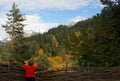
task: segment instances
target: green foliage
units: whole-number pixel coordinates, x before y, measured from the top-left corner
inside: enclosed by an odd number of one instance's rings
[[[54,50],[51,52],[52,57],[53,56],[58,56],[58,52]]]
[[[68,27],[63,25],[61,25],[56,28],[51,29],[47,32],[43,34],[40,34],[29,39],[29,40],[33,40],[33,39],[37,40],[38,43],[39,41],[39,46],[45,50],[45,54],[49,54],[55,56],[61,54],[64,56],[64,54],[72,54],[76,63],[77,61],[79,65],[82,66],[87,66],[87,65],[89,61],[90,66],[104,66],[107,64],[110,66],[116,66],[120,65],[120,60],[119,62],[120,56],[120,37],[119,31],[120,33],[120,26],[119,21],[120,17],[119,12],[120,14],[120,5],[116,4],[117,5],[109,6],[105,7],[102,11],[101,14],[97,14],[97,15],[89,19],[79,22],[72,27]],[[58,49],[55,49],[54,45],[53,47],[53,43],[52,36],[55,36],[56,39],[59,44]],[[76,36],[75,33],[80,31],[80,36]]]
[[[9,52],[14,54],[11,56],[16,60],[21,61],[25,60],[30,59],[38,48],[42,48],[44,51],[44,53],[46,54],[41,56],[38,59],[41,61],[37,61],[44,65],[40,66],[44,68],[50,67],[47,59],[45,55],[52,56],[55,56],[60,55],[64,57],[64,54],[72,54],[75,61],[73,62],[79,62],[77,63],[81,66],[87,66],[89,62],[90,67],[91,66],[105,66],[105,64],[109,66],[119,66],[120,64],[120,33],[119,35],[120,29],[120,23],[119,25],[120,19],[120,0],[101,0],[101,1],[104,5],[108,5],[100,12],[102,13],[98,14],[91,18],[77,23],[73,26],[72,27],[68,27],[64,25],[61,25],[55,28],[51,29],[47,32],[42,34],[35,35],[28,38],[26,38],[19,40],[15,40],[13,48],[12,47],[8,49],[13,52]],[[75,33],[80,32],[80,35],[79,35]],[[5,51],[2,51],[3,55],[4,54],[3,52]],[[2,48],[0,51],[3,50]],[[30,41],[33,40],[35,41]]]
[[[7,45],[4,45],[0,46],[0,63],[5,62],[3,61],[7,61],[11,58],[9,58],[11,55],[11,53],[10,53]]]
[[[115,5],[108,6],[103,9],[101,14],[98,14],[92,18],[92,19],[94,23],[92,26],[90,25],[87,27],[82,28],[80,29],[81,33],[80,40],[78,39],[74,42],[76,45],[74,47],[79,44],[77,41],[82,41],[82,45],[77,48],[71,50],[73,50],[73,53],[72,53],[77,60],[78,60],[79,64],[80,65],[82,66],[84,62],[84,66],[87,66],[87,62],[88,63],[92,66],[105,66],[106,62],[108,65],[109,66],[119,66],[120,64],[120,60],[119,62],[120,56],[120,38],[120,33],[119,35],[120,29],[119,21],[120,17],[120,5],[118,4],[114,4],[114,1],[113,4]]]
[[[30,41],[18,40],[19,41],[15,41],[14,44],[13,55],[12,53],[11,59],[14,60],[22,62],[22,61],[29,60],[36,52],[39,48],[39,47],[36,41],[32,40],[34,41]]]
[[[37,62],[39,67],[41,68],[39,69],[48,69],[51,65],[49,61],[48,60],[47,56],[44,54],[40,55],[37,57],[36,63]]]

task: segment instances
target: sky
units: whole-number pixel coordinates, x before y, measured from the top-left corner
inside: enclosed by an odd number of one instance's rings
[[[9,9],[10,11],[13,3],[14,2],[15,2],[19,9],[21,14],[25,14],[26,19],[27,20],[22,23],[28,24],[24,27],[24,31],[28,32],[30,31],[39,32],[44,33],[42,32],[47,32],[49,29],[57,27],[59,25],[67,25],[74,21],[75,22],[76,22],[87,19],[92,17],[98,13],[100,13],[103,8],[103,6],[100,2],[100,0],[0,0],[0,40],[5,38],[8,37],[4,30],[1,26],[1,24],[5,24],[7,20],[6,12],[7,13],[9,13]]]

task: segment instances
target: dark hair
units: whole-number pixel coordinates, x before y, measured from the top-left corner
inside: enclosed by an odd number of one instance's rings
[[[29,62],[28,60],[28,65],[33,66],[33,61],[31,59]]]

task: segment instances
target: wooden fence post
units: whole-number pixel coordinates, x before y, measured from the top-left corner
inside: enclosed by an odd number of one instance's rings
[[[66,62],[66,71],[65,69],[66,73],[68,69],[68,62]]]
[[[105,62],[105,66],[108,67],[108,62]]]
[[[10,60],[9,67],[9,81],[13,81],[13,75],[11,71],[13,63],[13,60]]]
[[[87,64],[87,70],[89,73],[89,61]]]
[[[8,65],[8,78],[9,80],[7,81],[11,81],[11,77],[10,68],[10,62]]]

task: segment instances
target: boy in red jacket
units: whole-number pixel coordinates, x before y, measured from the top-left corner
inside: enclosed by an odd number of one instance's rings
[[[22,65],[22,67],[25,71],[26,79],[26,81],[35,81],[35,72],[38,68],[35,66],[33,66],[33,61],[29,61],[28,64],[29,65],[24,65],[26,64]]]

